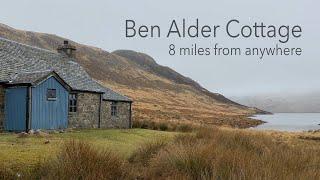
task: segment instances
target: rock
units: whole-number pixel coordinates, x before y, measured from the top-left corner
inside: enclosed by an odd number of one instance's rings
[[[35,134],[40,134],[42,131],[39,129],[38,128],[35,132]]]
[[[24,138],[29,136],[29,134],[25,132],[22,132],[18,134],[18,138]]]
[[[28,131],[28,134],[32,135],[33,134],[36,132],[32,129]]]
[[[49,135],[47,133],[43,132],[39,129],[37,130],[36,130],[34,134],[37,136],[42,137],[46,137]]]
[[[74,128],[68,128],[63,131],[67,132],[74,132],[75,131]]]
[[[51,130],[47,132],[49,133],[47,134],[58,134],[60,132],[56,130]]]
[[[47,140],[43,143],[45,144],[49,144],[50,142],[51,141]]]
[[[16,173],[17,178],[20,178],[21,176],[21,174],[20,173]]]
[[[63,130],[59,130],[59,133],[65,133],[65,131]]]

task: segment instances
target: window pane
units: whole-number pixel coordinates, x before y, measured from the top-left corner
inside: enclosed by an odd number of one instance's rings
[[[116,102],[112,102],[111,105],[111,116],[117,116],[117,107]]]
[[[77,110],[77,95],[75,94],[70,94],[69,97],[69,112],[76,112]]]
[[[56,89],[47,89],[47,99],[56,99]]]

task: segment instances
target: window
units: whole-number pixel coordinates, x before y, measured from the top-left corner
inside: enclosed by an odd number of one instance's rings
[[[53,101],[57,99],[56,94],[56,89],[47,89],[47,100],[48,100],[52,101],[53,99]]]
[[[111,105],[111,116],[117,116],[117,106],[116,102],[112,102]]]
[[[77,112],[77,94],[73,93],[69,94],[69,112]]]

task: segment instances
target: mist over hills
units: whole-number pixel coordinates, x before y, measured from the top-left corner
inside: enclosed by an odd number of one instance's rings
[[[231,99],[235,101],[243,104],[248,106],[252,106],[263,109],[270,112],[277,113],[320,113],[320,92],[310,92],[308,93],[290,93],[268,94],[264,94],[252,96],[245,96],[231,97]]]

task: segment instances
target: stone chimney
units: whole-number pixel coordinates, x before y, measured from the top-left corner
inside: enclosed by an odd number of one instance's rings
[[[57,49],[58,52],[62,54],[64,54],[71,58],[75,58],[75,54],[76,48],[75,46],[69,44],[69,41],[65,40],[64,41],[63,45],[59,45]]]

